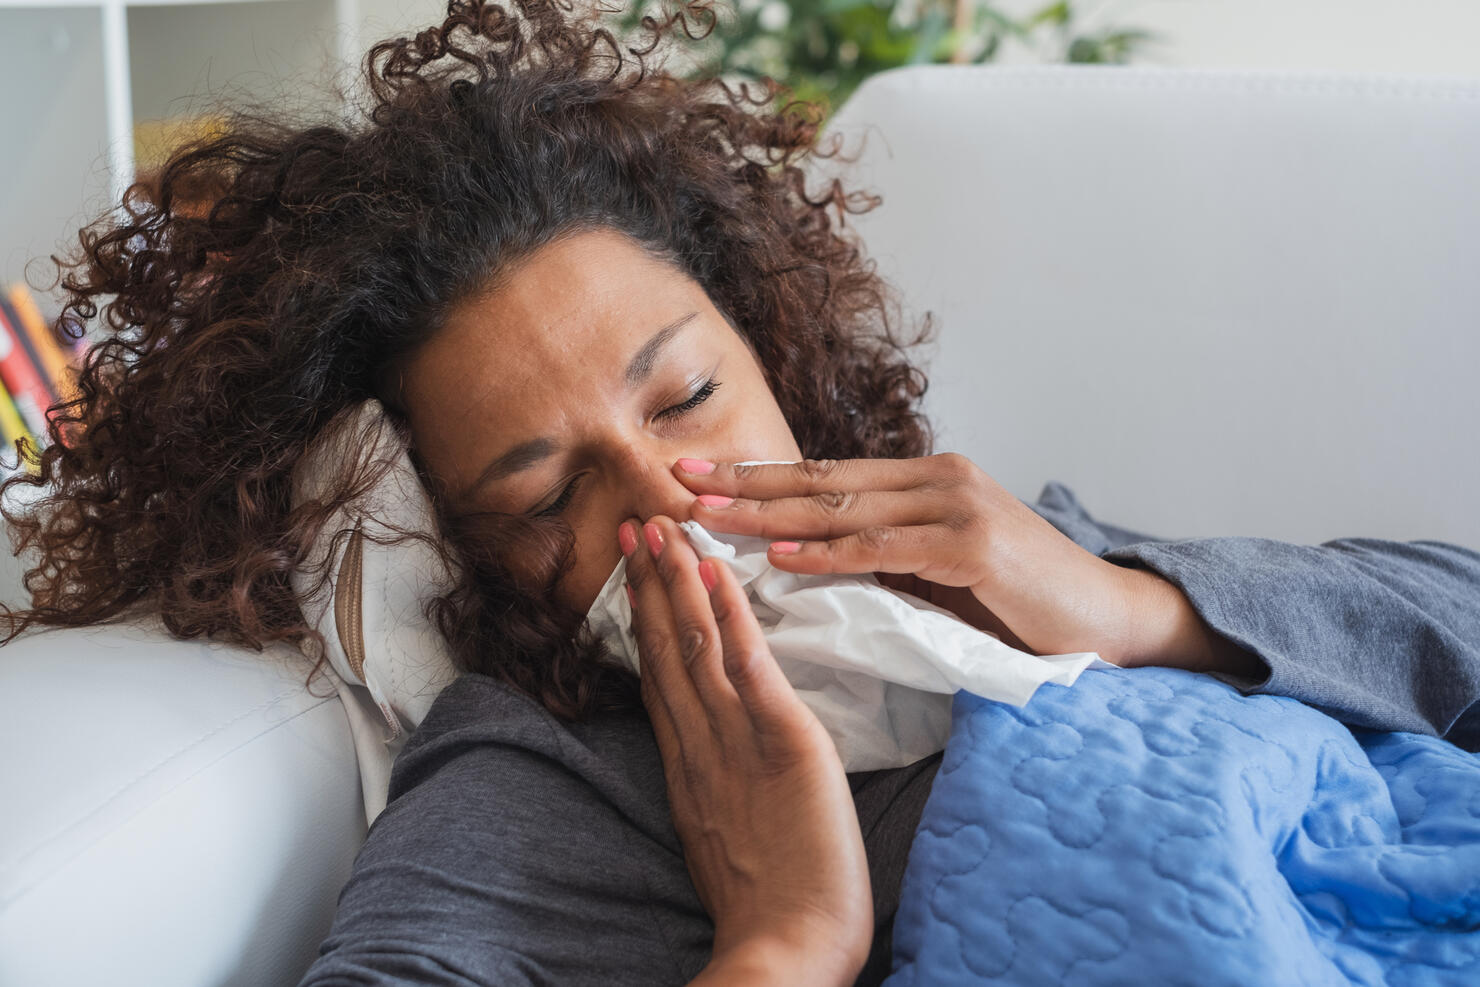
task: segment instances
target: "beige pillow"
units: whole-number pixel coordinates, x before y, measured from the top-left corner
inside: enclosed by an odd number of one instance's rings
[[[315,540],[305,565],[290,578],[306,620],[325,636],[331,677],[350,717],[361,773],[368,822],[385,806],[391,762],[438,695],[457,675],[445,640],[423,613],[425,602],[449,589],[452,579],[429,544],[409,537],[395,544],[379,544],[406,531],[438,536],[431,502],[409,458],[409,442],[374,398],[338,415],[314,441],[293,472],[294,505],[329,495],[334,480],[363,465],[391,460],[390,470],[364,495],[340,507]],[[319,582],[325,564],[329,578]]]

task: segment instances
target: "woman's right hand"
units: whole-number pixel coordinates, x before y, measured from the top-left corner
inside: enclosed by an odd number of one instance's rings
[[[766,983],[851,984],[868,957],[873,931],[873,904],[862,837],[845,772],[830,736],[784,677],[768,647],[744,593],[729,568],[716,558],[700,561],[673,519],[657,515],[644,526],[632,518],[619,528],[641,665],[641,689],[663,761],[673,819],[696,890],[716,926],[713,959],[696,983],[729,980],[725,972],[763,970]]]

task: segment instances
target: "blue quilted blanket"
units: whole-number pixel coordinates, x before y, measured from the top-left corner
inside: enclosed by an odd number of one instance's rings
[[[892,986],[980,984],[1480,985],[1480,758],[1445,741],[1415,734],[1358,732],[1292,699],[1244,695],[1210,677],[1167,668],[1085,671],[1073,687],[1044,685],[1024,709],[961,692],[955,696],[951,737],[911,849],[895,923]]]

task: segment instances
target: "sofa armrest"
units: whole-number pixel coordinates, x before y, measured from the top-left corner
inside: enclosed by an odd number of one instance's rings
[[[0,786],[7,804],[0,816],[0,984],[274,984],[295,982],[317,954],[366,829],[355,754],[344,708],[332,685],[321,677],[305,688],[310,662],[287,645],[258,653],[213,642],[174,640],[156,622],[143,618],[128,623],[30,631],[0,649],[0,693],[9,705],[0,728]]]

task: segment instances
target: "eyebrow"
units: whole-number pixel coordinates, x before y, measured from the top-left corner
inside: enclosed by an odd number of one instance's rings
[[[519,443],[493,460],[470,486],[464,496],[470,496],[486,484],[532,467],[555,452],[558,446],[550,437],[540,437]],[[696,310],[682,316],[657,331],[641,346],[624,371],[624,381],[629,389],[636,387],[649,377],[655,368],[660,351],[682,328],[699,314]]]
[[[657,331],[636,353],[625,370],[624,377],[629,389],[635,387],[644,381],[652,372],[656,364],[658,355],[663,346],[682,328],[690,321],[697,316],[698,312],[690,312]]]

